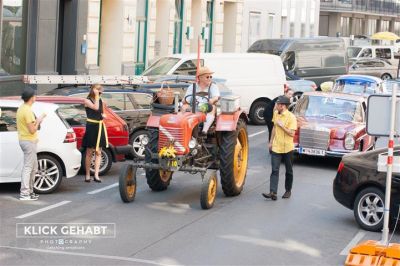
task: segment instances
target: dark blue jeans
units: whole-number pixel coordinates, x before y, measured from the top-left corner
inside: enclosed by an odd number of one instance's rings
[[[292,187],[293,179],[293,151],[286,153],[278,153],[272,152],[271,154],[271,158],[272,172],[270,178],[270,192],[278,193],[276,192],[278,191],[279,173],[280,163],[283,161],[285,165],[286,170],[285,177],[285,187],[286,191],[291,191]]]

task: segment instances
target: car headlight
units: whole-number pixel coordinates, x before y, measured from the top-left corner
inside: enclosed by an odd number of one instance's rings
[[[354,135],[350,133],[347,133],[345,137],[344,144],[345,149],[350,150],[354,149],[355,142]]]
[[[141,140],[141,144],[145,146],[149,143],[149,139],[148,136],[143,136]]]
[[[194,149],[197,145],[197,143],[196,139],[192,138],[189,142],[188,145],[190,149]]]

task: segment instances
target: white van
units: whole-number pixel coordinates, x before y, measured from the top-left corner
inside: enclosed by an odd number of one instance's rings
[[[397,66],[399,60],[395,58],[396,53],[398,53],[398,48],[394,46],[369,45],[367,46],[349,46],[347,49],[347,55],[349,59],[355,59],[378,58],[385,59],[387,60],[394,65]]]
[[[226,84],[232,91],[236,95],[240,96],[241,106],[254,124],[264,124],[263,112],[266,105],[269,101],[284,93],[286,79],[283,67],[282,62],[279,56],[255,53],[206,53],[201,55],[201,65],[209,67],[214,72],[216,77],[223,78],[227,80]],[[163,75],[195,75],[196,71],[197,54],[176,54],[160,58],[145,70],[142,75],[148,76],[151,80]]]

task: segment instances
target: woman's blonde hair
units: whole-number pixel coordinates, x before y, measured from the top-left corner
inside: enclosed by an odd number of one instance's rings
[[[95,99],[94,89],[96,89],[100,91],[102,91],[103,87],[99,84],[93,84],[90,88],[90,90],[88,96],[89,98],[94,99]]]

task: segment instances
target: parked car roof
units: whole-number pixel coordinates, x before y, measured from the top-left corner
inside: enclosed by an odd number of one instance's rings
[[[378,83],[382,83],[382,80],[379,78],[371,76],[363,75],[342,75],[336,79],[336,81],[355,82],[361,82]]]
[[[317,96],[334,98],[338,98],[351,100],[356,101],[365,101],[365,97],[355,94],[351,94],[335,92],[327,92],[315,91],[311,91],[309,92],[304,92],[303,95]]]

